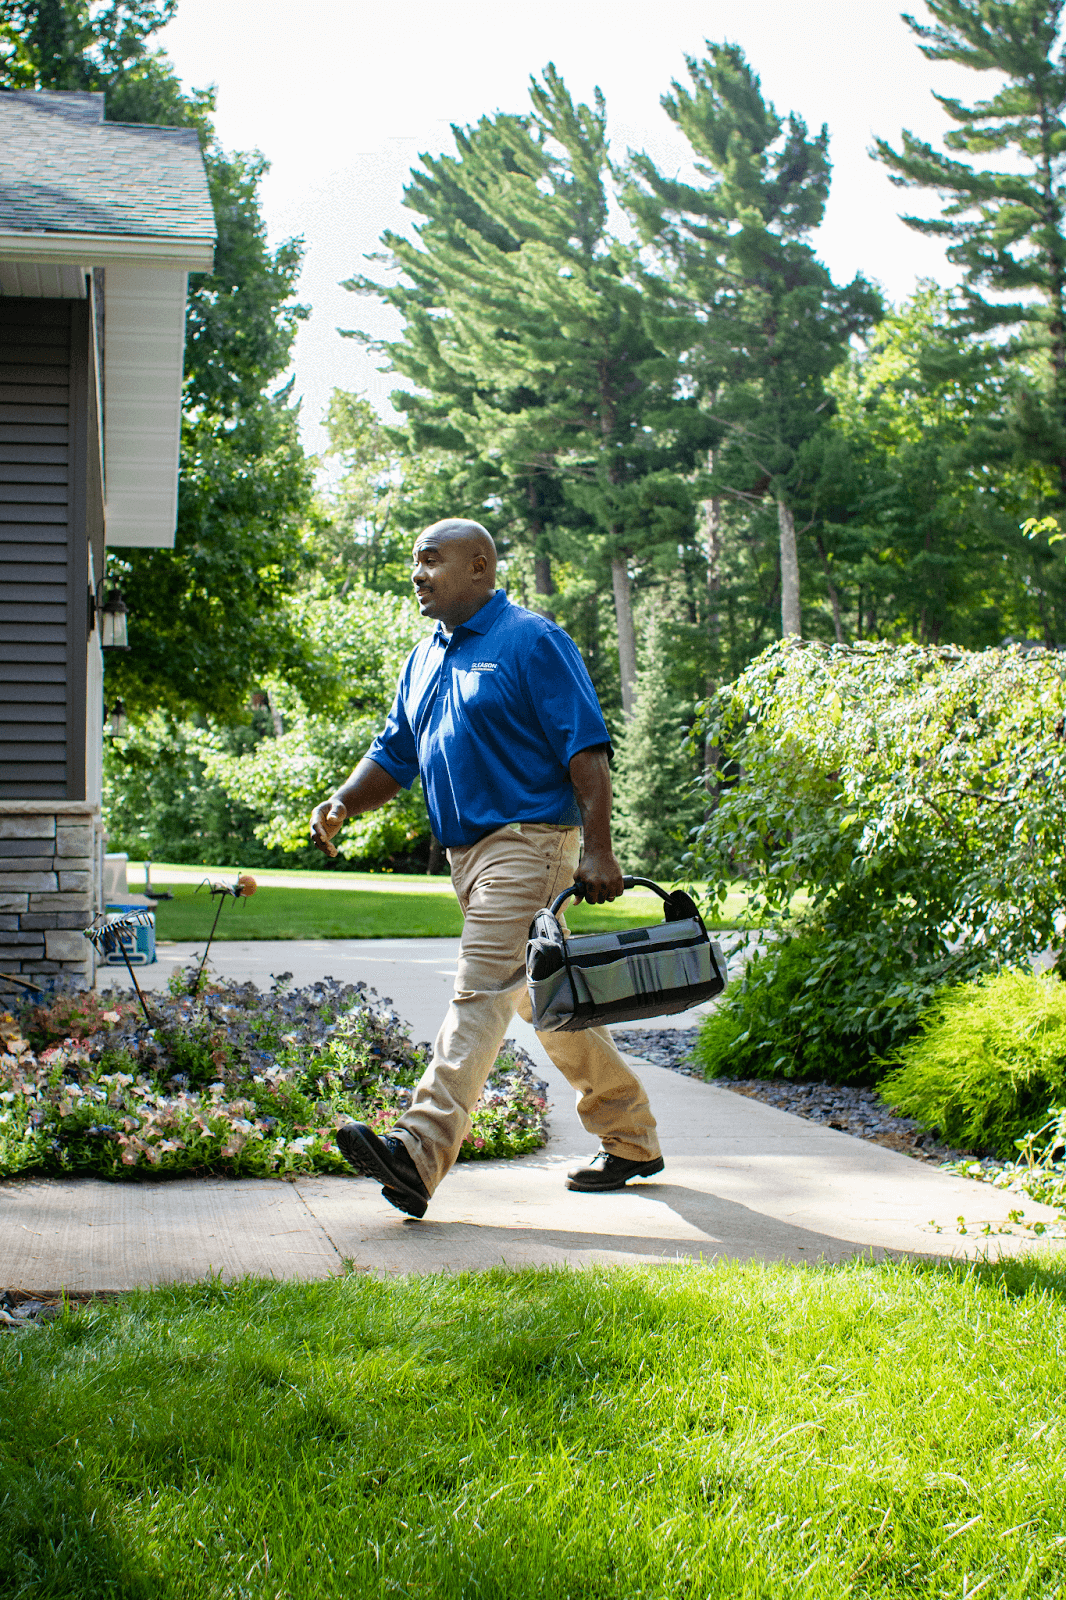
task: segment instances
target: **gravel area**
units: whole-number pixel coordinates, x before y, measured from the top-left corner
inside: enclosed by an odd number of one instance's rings
[[[699,1028],[675,1029],[624,1029],[612,1027],[610,1031],[616,1045],[621,1051],[637,1056],[658,1066],[666,1067],[682,1075],[703,1079],[702,1069],[689,1061],[698,1038]]]
[[[753,1098],[782,1110],[901,1152],[923,1161],[937,1163],[976,1158],[974,1153],[943,1146],[911,1118],[899,1116],[882,1103],[875,1089],[800,1081],[720,1078],[708,1081],[717,1087]],[[703,1080],[702,1069],[690,1060],[700,1030],[694,1027],[685,1029],[611,1029],[616,1045],[624,1052],[692,1078]],[[981,1163],[991,1171],[999,1169],[1004,1163],[985,1157]]]

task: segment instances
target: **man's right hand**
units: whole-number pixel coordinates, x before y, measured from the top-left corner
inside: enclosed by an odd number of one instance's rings
[[[385,805],[400,792],[400,783],[373,761],[364,757],[330,800],[318,805],[310,815],[310,841],[328,857],[336,857],[338,853],[332,841],[346,819],[364,814]]]
[[[311,814],[310,823],[311,842],[332,859],[338,855],[337,847],[331,842],[348,816],[346,808],[338,799],[334,798],[317,806]]]

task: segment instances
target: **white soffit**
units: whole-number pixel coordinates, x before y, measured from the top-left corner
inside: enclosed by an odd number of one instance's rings
[[[105,271],[104,356],[104,452],[106,467],[106,541],[108,546],[172,547],[176,525],[187,279],[186,271],[144,266],[108,264]]]
[[[187,279],[189,271],[210,271],[214,261],[211,242],[80,235],[7,234],[0,230],[0,294],[49,298],[85,298],[85,275],[94,266],[104,266],[104,326],[103,439],[106,542],[108,546],[172,548],[176,526]]]
[[[0,258],[0,295],[22,297],[73,299],[86,297],[86,269],[76,265],[38,261],[11,261]]]

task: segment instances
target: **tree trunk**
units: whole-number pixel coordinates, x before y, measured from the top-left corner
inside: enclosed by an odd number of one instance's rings
[[[1055,638],[1049,625],[1045,602],[1045,596],[1043,590],[1038,587],[1036,590],[1039,614],[1045,637],[1045,645],[1050,650],[1054,650],[1056,646]]]
[[[612,579],[615,603],[622,702],[624,715],[627,719],[632,715],[636,674],[636,654],[631,592],[627,561],[621,557],[614,557],[612,561]]]
[[[268,694],[264,692],[260,695],[253,695],[252,700],[253,705],[259,704],[270,712],[275,737],[280,739],[284,732],[284,727],[281,713],[271,702]]]
[[[800,593],[797,546],[794,519],[791,508],[783,501],[778,500],[778,515],[780,539],[781,594],[782,635],[801,637]]]
[[[703,532],[707,566],[708,633],[713,654],[712,674],[720,663],[721,629],[720,599],[721,583],[721,502],[717,497],[702,501]],[[707,692],[711,693],[716,684],[709,673],[707,683]]]
[[[721,634],[722,628],[720,608],[721,574],[721,501],[716,496],[701,502],[703,532],[707,566],[708,631],[712,657],[705,685],[706,694],[709,698],[716,688],[721,666]],[[708,734],[704,749],[704,781],[709,794],[713,794],[717,773],[718,751]],[[708,451],[708,469],[713,471],[714,465],[713,451]]]
[[[826,578],[827,588],[831,603],[833,613],[836,643],[840,644],[844,643],[840,602],[838,592],[831,578],[829,559],[820,535],[816,539]]]
[[[427,875],[438,875],[442,870],[445,863],[444,849],[431,830],[427,871]]]
[[[535,477],[527,483],[527,502],[529,510],[529,527],[534,553],[534,573],[535,607],[536,611],[550,619],[555,620],[555,607],[550,601],[556,590],[552,575],[550,555],[542,548],[544,533],[540,505],[540,489]]]
[[[555,608],[551,600],[556,591],[551,569],[551,558],[547,555],[535,555],[534,563],[536,611],[554,621],[555,615]]]

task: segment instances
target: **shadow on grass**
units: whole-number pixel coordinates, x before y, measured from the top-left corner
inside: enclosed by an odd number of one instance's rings
[[[960,1283],[968,1279],[996,1289],[1007,1299],[1014,1300],[1035,1296],[1066,1302],[1066,1250],[1060,1248],[1053,1255],[1049,1249],[1046,1258],[1036,1254],[1038,1247],[1034,1245],[1034,1253],[1019,1257],[1004,1257],[998,1260],[955,1261],[923,1259],[915,1263],[917,1269],[936,1276],[948,1276]]]
[[[107,1495],[95,1493],[79,1468],[59,1453],[28,1450],[21,1461],[13,1456],[0,1469],[0,1592],[29,1596],[60,1597],[81,1600],[157,1600],[161,1592],[157,1575],[133,1570],[126,1542],[112,1523]]]

